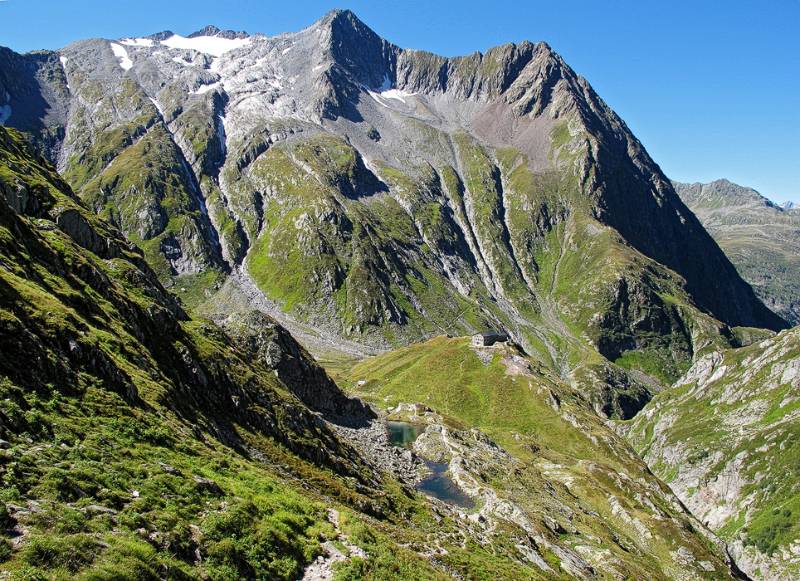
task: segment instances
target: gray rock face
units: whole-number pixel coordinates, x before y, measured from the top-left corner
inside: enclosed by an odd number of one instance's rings
[[[79,245],[101,256],[109,256],[107,241],[96,233],[89,223],[81,214],[77,209],[67,209],[55,215],[55,221],[59,228],[66,233]]]
[[[750,576],[761,579],[794,579],[800,572],[800,534],[793,508],[798,500],[797,436],[800,420],[800,336],[796,328],[742,348],[710,353],[698,359],[685,375],[671,388],[657,395],[636,417],[629,428],[628,438],[658,476],[663,478],[694,515],[722,537],[739,566]]]
[[[278,378],[286,385],[310,408],[321,413],[330,421],[352,427],[362,427],[377,417],[367,405],[357,398],[350,398],[345,395],[321,367],[316,364],[306,350],[294,339],[290,333],[265,314],[258,312],[249,313],[232,315],[224,323],[225,328],[233,337],[240,349],[250,354],[267,368],[274,371]]]
[[[52,159],[57,157],[65,132],[69,107],[70,96],[65,75],[56,52],[40,51],[20,55],[4,47],[0,47],[0,124],[16,127],[33,135],[40,152],[47,154]]]
[[[704,184],[697,183],[689,184],[674,182],[676,191],[687,205],[694,212],[737,268],[743,278],[751,284],[759,298],[769,307],[792,324],[800,324],[800,214],[790,203],[780,206],[770,201],[753,189],[738,185],[723,179]]]

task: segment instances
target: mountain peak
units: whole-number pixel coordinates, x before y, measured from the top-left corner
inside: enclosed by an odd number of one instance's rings
[[[332,41],[337,42],[344,42],[348,40],[358,40],[362,42],[373,43],[387,42],[383,39],[361,20],[352,11],[345,9],[334,9],[329,12],[314,24],[313,28],[330,31]]]
[[[335,22],[349,22],[354,24],[356,23],[362,26],[366,26],[357,16],[354,12],[348,9],[343,9],[335,8],[326,13],[318,22],[321,24],[329,24]]]
[[[145,38],[160,42],[169,38],[175,35],[174,31],[169,30],[165,30],[143,37]]]
[[[392,72],[397,55],[400,49],[382,38],[364,23],[350,10],[335,9],[329,12],[307,30],[317,37],[317,42],[324,52],[324,59],[338,65],[333,73],[336,78],[334,91],[342,90],[343,83],[354,86],[380,87],[387,76],[393,77]],[[334,100],[347,99],[344,92]]]
[[[209,36],[230,39],[236,39],[245,38],[249,35],[244,31],[223,30],[213,25],[208,25],[203,28],[188,35],[188,38],[204,37]]]

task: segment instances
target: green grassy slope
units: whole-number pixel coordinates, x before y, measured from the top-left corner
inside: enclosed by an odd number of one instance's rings
[[[120,229],[126,237],[141,247],[150,265],[165,284],[184,275],[196,275],[201,271],[222,269],[218,245],[201,201],[201,189],[183,153],[156,106],[137,82],[129,78],[116,84],[93,73],[76,74],[70,92],[78,97],[72,111],[74,125],[67,139],[70,154],[62,169],[64,178],[78,195],[97,213]],[[193,127],[186,134],[194,137],[202,131]],[[198,115],[188,112],[184,124]],[[184,286],[194,281],[178,281]]]
[[[147,266],[140,251],[80,203],[51,167],[32,157],[18,134],[0,129],[0,437],[0,572],[13,578],[150,579],[295,579],[322,550],[323,541],[354,544],[365,551],[365,557],[352,556],[338,576],[350,579],[440,579],[446,567],[479,578],[512,578],[532,573],[506,554],[498,560],[497,549],[460,541],[461,526],[450,517],[437,515],[426,500],[372,469],[317,416],[311,413],[257,356],[238,347],[211,322],[187,318]],[[447,556],[438,564],[422,554],[432,535],[441,537]],[[329,517],[328,508],[341,512],[337,523]]]
[[[456,324],[458,328],[485,325],[485,315],[471,313],[473,304],[464,299],[438,269],[433,252],[422,239],[427,237],[432,247],[458,243],[457,236],[439,201],[424,201],[425,189],[436,186],[413,181],[401,173],[386,167],[386,179],[400,187],[405,202],[416,205],[425,220],[418,225],[397,200],[379,191],[383,187],[365,168],[356,151],[337,137],[320,135],[286,146],[277,146],[262,155],[231,189],[242,196],[251,191],[271,191],[264,201],[263,212],[252,219],[265,221],[246,263],[258,286],[286,310],[302,318],[349,336],[376,336],[377,341],[396,345]]]
[[[800,538],[800,491],[797,484],[800,479],[800,401],[798,397],[798,362],[800,358],[800,332],[791,330],[743,348],[712,354],[700,359],[674,387],[658,395],[629,425],[628,438],[657,474],[667,482],[700,519],[705,521],[732,546],[738,562],[751,575],[761,578],[791,578],[800,573],[800,560],[792,550]]]
[[[676,503],[666,487],[655,479],[624,441],[588,410],[582,395],[569,389],[545,368],[522,357],[511,346],[474,351],[467,338],[437,338],[362,361],[340,380],[356,394],[388,410],[406,409],[398,404],[418,403],[440,413],[452,430],[480,429],[519,462],[519,469],[485,477],[503,498],[515,503],[533,523],[555,518],[562,530],[559,542],[591,560],[601,558],[623,577],[644,578],[670,578],[680,575],[674,552],[683,545],[695,555],[693,575],[725,575],[718,562],[707,555],[714,552],[712,545],[695,527],[692,520]],[[554,502],[570,508],[556,517],[549,509]],[[698,563],[709,558],[716,573],[704,572]],[[568,521],[559,520],[569,513]]]

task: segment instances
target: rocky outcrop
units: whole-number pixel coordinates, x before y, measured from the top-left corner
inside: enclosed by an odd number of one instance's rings
[[[232,336],[238,347],[268,369],[273,370],[278,378],[291,389],[293,393],[311,409],[319,412],[330,421],[351,427],[362,427],[377,418],[370,408],[360,400],[346,396],[333,381],[322,367],[315,363],[310,355],[288,332],[267,315],[256,311],[232,315],[223,322],[224,327]]]
[[[66,132],[70,95],[67,81],[60,62],[58,53],[53,51],[36,51],[23,55],[18,54],[4,47],[0,47],[0,125],[4,125],[16,127],[32,135],[38,151],[54,160],[58,157]]]

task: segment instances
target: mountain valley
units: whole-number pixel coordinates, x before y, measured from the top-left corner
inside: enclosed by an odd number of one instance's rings
[[[207,27],[186,37],[167,31],[140,38],[82,40],[59,50],[22,53],[0,49],[0,579],[669,579],[791,579],[800,573],[796,442],[800,425],[796,296],[798,250],[791,245],[794,211],[761,204],[755,192],[727,183],[672,184],[623,121],[549,45],[524,41],[457,58],[401,48],[380,37],[348,10],[335,10],[299,32],[267,36]]]

